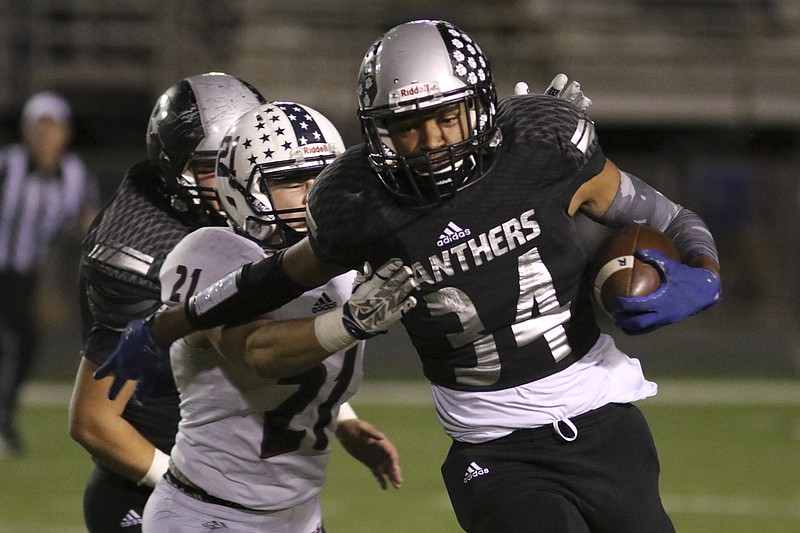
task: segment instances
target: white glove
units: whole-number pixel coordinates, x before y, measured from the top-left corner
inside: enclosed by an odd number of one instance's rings
[[[364,340],[379,334],[384,333],[418,302],[411,294],[417,287],[412,271],[408,266],[403,265],[402,260],[396,258],[390,260],[373,273],[370,265],[366,262],[363,269],[356,277],[351,298],[342,308],[317,317],[314,324],[317,341],[328,353],[333,353],[360,340]]]
[[[545,95],[556,96],[569,102],[576,106],[579,110],[584,111],[592,104],[591,100],[582,93],[580,84],[576,81],[568,82],[568,78],[565,74],[561,73],[553,78],[550,85],[544,92]],[[527,83],[521,81],[516,84],[514,90],[514,95],[522,95],[529,94],[529,88]]]
[[[353,292],[350,299],[345,305],[343,311],[343,322],[348,331],[354,338],[363,340],[380,333],[385,333],[388,328],[401,319],[404,314],[416,305],[416,299],[409,294],[417,288],[411,269],[403,264],[402,260],[395,258],[388,261],[373,274],[369,263],[364,264],[363,272],[359,272],[354,282]]]
[[[575,80],[568,82],[568,78],[564,73],[559,73],[553,79],[550,85],[545,92],[545,94],[555,96],[570,102],[583,112],[591,105],[592,101],[582,93],[580,84]]]

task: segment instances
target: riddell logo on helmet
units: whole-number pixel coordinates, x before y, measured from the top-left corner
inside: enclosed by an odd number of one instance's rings
[[[402,88],[399,89],[399,95],[401,99],[406,98],[422,95],[426,95],[431,93],[435,88],[430,84],[426,83],[422,84],[413,85]]]
[[[398,89],[396,93],[400,100],[404,100],[407,98],[413,98],[417,96],[426,96],[430,94],[435,94],[439,92],[439,84],[435,82],[431,83],[419,83],[412,85],[407,85]]]
[[[304,155],[311,155],[323,152],[331,152],[329,145],[326,143],[323,144],[316,144],[306,145],[302,147]]]

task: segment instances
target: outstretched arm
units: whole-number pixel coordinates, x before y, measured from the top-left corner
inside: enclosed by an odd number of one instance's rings
[[[337,265],[330,265],[319,260],[306,238],[282,253],[276,254],[256,263],[247,264],[187,300],[186,305],[173,308],[156,315],[153,325],[153,342],[165,348],[176,340],[194,331],[223,325],[244,323],[285,304],[311,288],[318,286],[348,269]]]
[[[210,340],[224,355],[247,365],[263,376],[278,377],[293,375],[322,361],[329,355],[354,343],[384,332],[417,303],[411,294],[417,287],[410,268],[403,265],[400,259],[392,259],[373,272],[367,264],[364,271],[357,276],[351,297],[343,307],[317,317],[290,321],[274,321],[263,319],[259,322],[220,328],[208,332]],[[113,374],[114,378],[109,390],[109,398],[114,399],[128,379],[136,379],[140,382],[134,398],[143,401],[160,369],[169,362],[168,350],[154,340],[149,322],[140,320],[129,323],[113,354],[94,374],[95,379],[101,379]]]
[[[277,378],[295,375],[320,363],[331,354],[378,334],[384,333],[417,303],[411,294],[417,287],[410,268],[405,266],[397,259],[388,262],[374,272],[368,266],[356,277],[352,295],[343,307],[312,318],[277,321],[266,319],[233,328],[221,327],[208,332],[209,337],[220,353],[253,369],[259,376]]]
[[[256,263],[248,263],[202,290],[187,300],[186,305],[169,308],[148,319],[129,322],[113,354],[94,374],[96,380],[113,374],[115,377],[110,387],[108,397],[114,399],[127,379],[141,380],[134,398],[141,400],[146,396],[150,382],[149,377],[168,361],[168,348],[174,341],[195,331],[209,329],[226,324],[231,325],[246,323],[289,302],[310,288],[320,284],[346,269],[325,264],[317,259],[307,238],[281,253],[273,255]],[[284,268],[284,257],[286,267],[294,272],[291,276]]]

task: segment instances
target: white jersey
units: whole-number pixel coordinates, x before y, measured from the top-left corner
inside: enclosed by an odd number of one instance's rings
[[[262,378],[240,363],[229,361],[213,348],[200,349],[189,344],[184,339],[172,344],[171,362],[180,397],[181,421],[171,459],[186,478],[212,495],[257,510],[271,511],[290,508],[317,496],[322,487],[330,451],[329,445],[339,406],[354,394],[362,377],[363,343],[330,356],[321,364],[292,378],[278,379]],[[267,255],[258,244],[225,228],[210,227],[199,229],[185,237],[167,257],[161,270],[162,301],[179,302],[244,264],[262,259]],[[348,273],[310,291],[266,316],[278,319],[310,317],[343,305],[351,295],[354,273]]]

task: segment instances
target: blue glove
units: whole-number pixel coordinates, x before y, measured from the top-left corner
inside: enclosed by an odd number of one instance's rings
[[[612,314],[618,327],[630,335],[646,333],[668,324],[676,323],[709,307],[720,299],[720,280],[715,274],[706,269],[692,267],[668,258],[656,250],[646,249],[635,250],[635,257],[652,266],[659,272],[662,282],[658,289],[646,296],[630,298],[619,297],[615,299]]]
[[[139,405],[147,399],[159,377],[169,365],[169,349],[158,345],[153,336],[152,324],[143,320],[135,320],[128,323],[113,353],[94,373],[94,379],[101,379],[114,373],[114,379],[108,393],[108,398],[113,401],[128,380],[139,380],[133,398]]]

